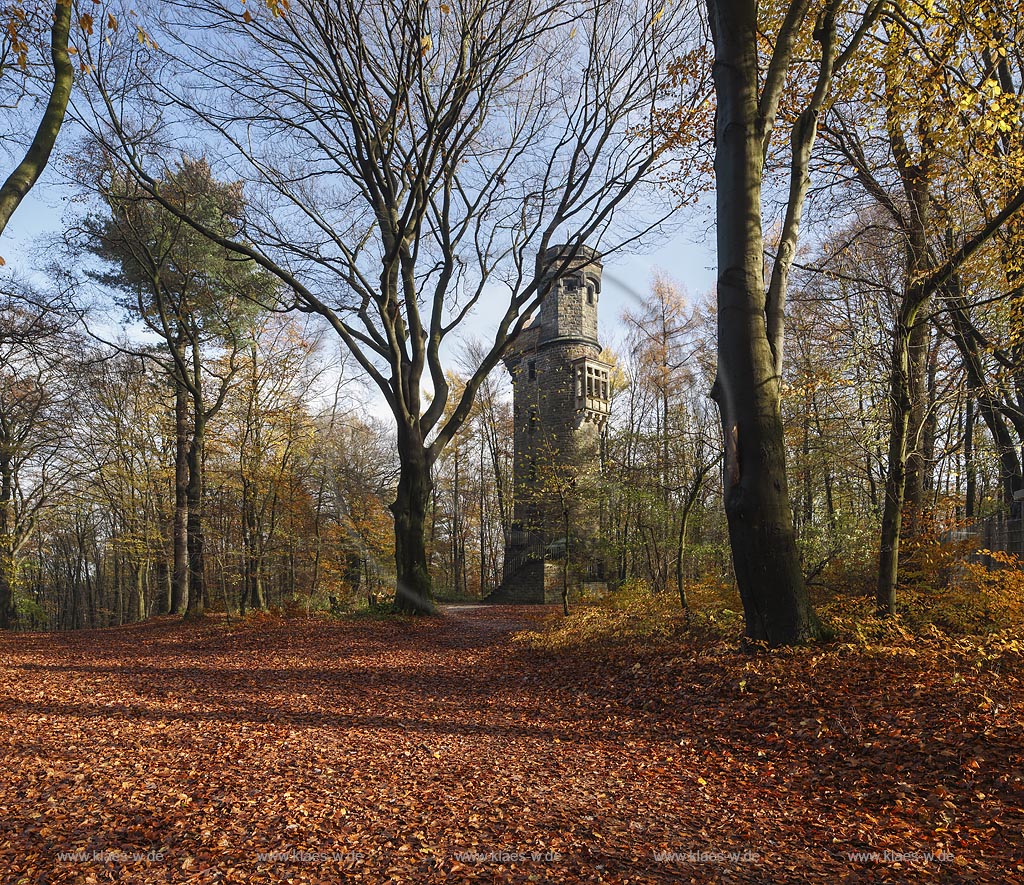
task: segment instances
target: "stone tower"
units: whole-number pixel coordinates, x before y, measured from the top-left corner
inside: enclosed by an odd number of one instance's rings
[[[503,584],[492,596],[493,601],[539,603],[560,601],[566,544],[571,537],[575,555],[582,540],[597,534],[597,521],[588,519],[580,502],[583,473],[592,475],[597,467],[600,438],[609,414],[609,366],[601,361],[597,319],[603,266],[597,251],[581,246],[566,267],[569,249],[558,246],[548,249],[543,258],[548,289],[537,314],[504,359],[512,378],[514,406],[514,523],[506,546]],[[573,523],[568,534],[565,527],[570,500]]]

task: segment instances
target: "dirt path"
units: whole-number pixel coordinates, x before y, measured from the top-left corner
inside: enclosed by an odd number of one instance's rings
[[[770,729],[731,674],[712,660],[676,666],[669,680],[646,683],[646,662],[620,672],[613,663],[540,656],[510,637],[539,616],[534,609],[453,607],[441,623],[274,621],[231,628],[214,622],[194,629],[166,619],[134,627],[67,635],[0,636],[0,756],[8,776],[0,780],[0,883],[133,883],[552,882],[665,882],[904,881],[900,866],[854,866],[834,850],[834,817],[879,814],[870,795],[841,782],[819,752],[764,737]],[[927,810],[886,827],[904,827],[901,845],[918,845],[934,832]],[[956,867],[931,863],[914,880],[981,881]],[[928,770],[903,774],[904,782],[941,776]]]

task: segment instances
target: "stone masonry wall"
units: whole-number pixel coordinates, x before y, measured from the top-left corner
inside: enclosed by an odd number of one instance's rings
[[[546,296],[529,334],[523,337],[529,344],[509,354],[505,363],[513,378],[514,418],[514,446],[515,526],[506,549],[505,579],[494,598],[514,602],[553,602],[550,574],[552,562],[544,563],[545,552],[553,540],[564,536],[559,492],[579,470],[581,458],[594,451],[598,428],[577,411],[572,363],[581,358],[598,359],[601,350],[597,338],[597,313],[601,282],[601,261],[593,250],[583,250],[574,260],[566,277],[558,281]],[[557,260],[558,247],[548,253]]]

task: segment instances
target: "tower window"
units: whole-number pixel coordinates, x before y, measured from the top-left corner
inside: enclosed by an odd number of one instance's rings
[[[587,289],[587,303],[592,306],[595,302],[595,289],[593,284],[588,284]]]
[[[528,376],[531,381],[536,380],[536,365],[535,361],[529,361],[528,366]]]
[[[529,418],[528,431],[531,435],[535,433],[537,425],[539,422],[539,417],[535,408],[531,408]]]

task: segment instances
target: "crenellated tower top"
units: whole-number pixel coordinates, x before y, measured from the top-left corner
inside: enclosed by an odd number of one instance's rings
[[[543,298],[539,314],[540,331],[538,344],[542,346],[550,342],[558,341],[588,343],[598,347],[598,303],[601,291],[602,265],[599,253],[586,246],[577,246],[574,253],[565,245],[547,248],[543,258],[546,278],[554,281],[547,284],[553,288]]]

